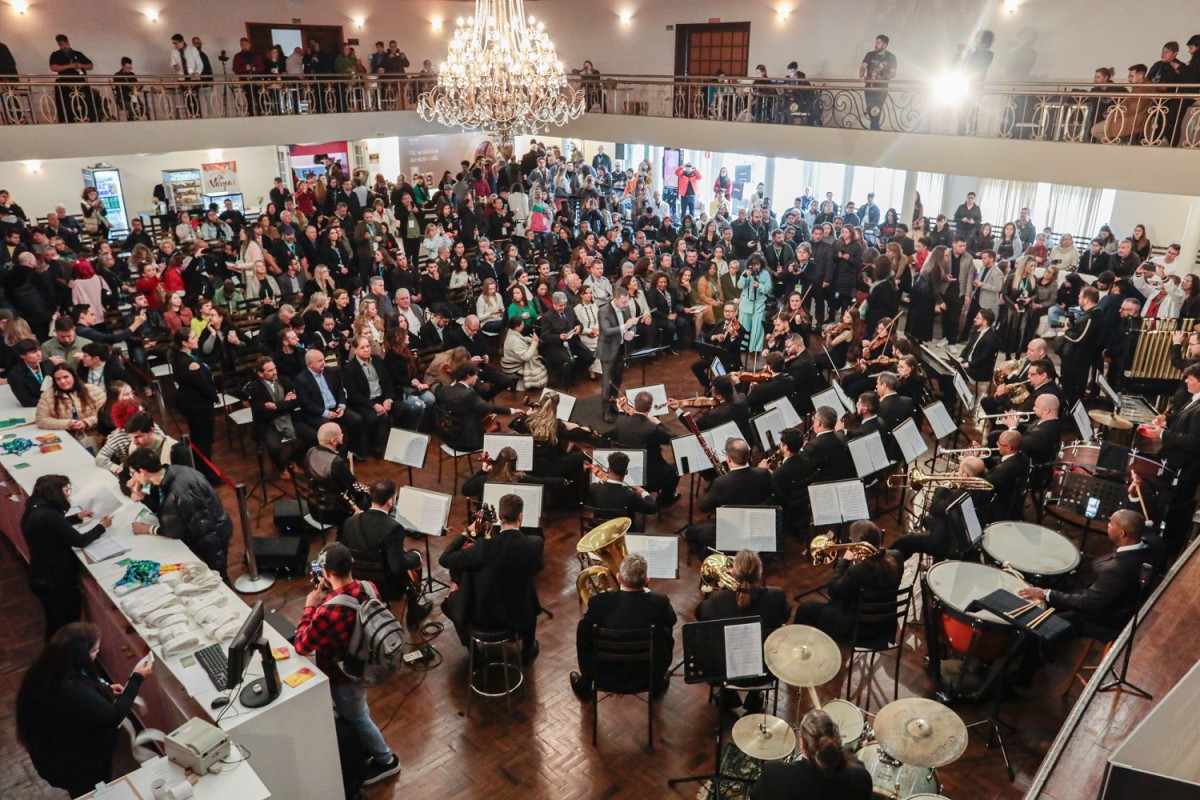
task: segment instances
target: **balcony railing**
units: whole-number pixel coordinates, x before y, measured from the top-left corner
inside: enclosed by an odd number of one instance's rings
[[[1200,149],[1200,85],[1076,86],[1042,83],[958,85],[958,99],[946,97],[947,90],[924,82],[892,81],[888,86],[865,86],[862,81],[841,79],[769,80],[622,75],[581,82],[590,113],[929,134],[959,135],[984,138]],[[123,82],[120,76],[57,79],[25,75],[0,84],[0,125],[24,125],[249,117],[415,110],[420,93],[431,86],[429,78],[367,75],[350,77],[302,76],[215,77],[210,81],[138,76],[136,82]]]

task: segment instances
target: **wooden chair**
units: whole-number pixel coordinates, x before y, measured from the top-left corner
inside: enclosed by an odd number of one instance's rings
[[[1113,646],[1113,642],[1102,642],[1093,638],[1085,638],[1086,643],[1072,667],[1070,672],[1059,689],[1059,697],[1066,697],[1070,692],[1076,681],[1086,685],[1088,680],[1083,673],[1093,672],[1098,668],[1098,664],[1092,665],[1086,664],[1089,658],[1095,650],[1102,648],[1101,662]]]
[[[633,695],[646,694],[649,750],[654,751],[653,726],[655,667],[654,653],[656,625],[641,629],[617,630],[603,628],[593,625],[592,675],[594,679],[594,689],[592,699],[592,745],[597,745],[598,710],[602,692],[608,695],[620,694]],[[645,681],[635,692],[616,687],[611,678],[605,675],[606,666],[623,671],[645,668]]]

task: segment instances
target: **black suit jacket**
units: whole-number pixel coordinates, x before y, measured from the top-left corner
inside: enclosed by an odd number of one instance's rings
[[[300,407],[299,396],[291,401],[280,401],[274,410],[265,407],[266,402],[274,402],[265,382],[257,378],[249,383],[248,398],[252,412],[252,435],[256,441],[260,440],[263,433],[276,417],[298,411]],[[291,380],[283,376],[279,376],[278,383],[284,395],[295,390]]]
[[[1050,603],[1056,610],[1072,612],[1072,622],[1083,635],[1093,635],[1104,641],[1110,641],[1120,633],[1135,611],[1139,595],[1139,577],[1142,563],[1155,563],[1152,551],[1149,547],[1111,554],[1095,563],[1095,577],[1091,585],[1081,591],[1069,592],[1055,590],[1051,592]]]
[[[1029,459],[1032,465],[1042,465],[1054,460],[1058,452],[1062,437],[1062,425],[1060,419],[1051,419],[1029,426],[1023,434],[1021,450]]]
[[[1026,401],[1017,409],[1024,412],[1033,410],[1034,404],[1037,398],[1044,395],[1052,395],[1058,398],[1060,405],[1060,414],[1066,414],[1070,412],[1066,405],[1065,397],[1064,397],[1061,386],[1055,381],[1047,381],[1047,382],[1033,389],[1030,393]]]
[[[889,430],[893,429],[902,422],[912,417],[916,406],[910,398],[894,393],[880,400],[877,414],[882,420],[882,424]]]
[[[652,591],[622,591],[598,593],[590,599],[586,610],[577,627],[577,655],[581,673],[589,680],[597,680],[602,690],[630,692],[647,690],[646,674],[639,665],[609,665],[601,675],[593,675],[594,627],[619,630],[645,629],[652,625],[656,627],[654,646],[654,675],[657,682],[663,681],[670,666],[674,644],[673,629],[677,616],[666,594]]]
[[[525,631],[534,626],[538,609],[534,578],[544,567],[544,542],[541,537],[525,534],[516,529],[509,529],[475,543],[469,548],[463,547],[468,538],[460,535],[449,544],[439,559],[441,566],[461,577],[469,574],[471,596],[468,602],[467,620],[480,628]]]
[[[1029,474],[1029,458],[1021,451],[1006,459],[999,462],[988,470],[985,477],[993,485],[993,500],[987,516],[989,522],[1004,521],[1018,518],[1025,493],[1017,491],[1024,486]]]
[[[789,374],[783,373],[776,376],[767,381],[751,385],[746,397],[746,401],[751,410],[756,413],[762,410],[766,404],[785,397],[790,397],[796,388],[794,379]]]
[[[43,382],[38,380],[34,372],[18,359],[16,364],[7,372],[8,382],[17,400],[22,406],[32,408],[36,407],[41,397]],[[45,366],[43,366],[43,374],[45,374]]]
[[[1167,426],[1162,435],[1162,447],[1160,454],[1165,462],[1174,469],[1179,470],[1185,479],[1193,477],[1200,466],[1200,402],[1173,413],[1167,418]]]
[[[464,384],[441,385],[437,392],[438,405],[448,414],[448,422],[449,428],[446,432],[446,443],[458,450],[479,450],[483,444],[483,416],[490,413],[508,413],[508,408],[487,402],[471,387]]]
[[[435,347],[440,351],[446,349],[448,345],[448,341],[447,336],[451,330],[450,325],[442,328],[439,336],[439,330],[432,320],[427,320],[422,324],[419,335],[419,347],[423,349]]]
[[[342,374],[348,405],[366,419],[371,419],[375,416],[372,404],[373,399],[397,399],[389,371],[383,359],[377,356],[371,356],[371,363],[375,368],[380,386],[380,395],[376,398],[372,398],[366,373],[356,356],[347,360],[342,368]]]
[[[387,597],[398,598],[409,585],[410,581],[406,573],[415,559],[410,558],[405,542],[406,530],[400,523],[381,510],[369,509],[346,520],[341,527],[342,540],[356,555],[362,553],[372,559],[383,561],[389,581],[387,587],[381,587]]]
[[[301,418],[304,423],[315,429],[328,420],[324,417],[326,411],[320,390],[310,370],[304,369],[293,379],[294,387],[300,407]],[[347,400],[338,373],[327,368],[323,373],[329,389],[338,405],[346,404]]]
[[[822,481],[850,479],[857,475],[846,441],[845,434],[840,431],[833,431],[814,436],[801,453],[808,466],[810,481]]]
[[[614,441],[629,449],[645,449],[646,453],[645,474],[646,488],[651,491],[657,491],[661,488],[668,470],[668,464],[661,450],[662,446],[670,443],[672,436],[664,427],[637,413],[636,415],[621,415],[615,420]]]
[[[744,398],[739,397],[731,402],[726,402],[707,410],[697,422],[697,427],[702,431],[711,430],[730,421],[735,422],[741,430],[745,432],[749,419],[749,409]]]
[[[630,531],[641,532],[641,527],[637,522],[636,514],[655,514],[658,510],[657,504],[653,497],[649,496],[644,497],[637,493],[629,486],[606,481],[593,484],[589,487],[587,505],[601,509],[621,511],[623,516],[628,516],[634,521]]]
[[[464,347],[472,357],[486,355],[484,338],[482,334],[478,334],[473,338],[468,336],[460,324],[445,330],[445,341],[447,350],[457,347]]]
[[[707,492],[700,502],[700,512],[709,513],[722,506],[728,505],[751,506],[772,504],[776,499],[771,474],[768,470],[756,467],[746,467],[732,471],[713,480]]]
[[[962,352],[965,358],[965,372],[974,380],[978,382],[990,380],[993,376],[997,356],[1001,347],[1000,338],[993,328],[989,327],[981,335],[979,331],[973,331]]]
[[[787,622],[790,616],[787,594],[781,587],[767,586],[757,591],[746,608],[740,608],[737,603],[737,593],[727,589],[717,589],[701,602],[695,613],[697,621],[726,619],[749,616],[759,616],[761,620],[763,639]]]

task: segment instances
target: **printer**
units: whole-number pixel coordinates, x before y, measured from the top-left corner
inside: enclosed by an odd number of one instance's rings
[[[231,748],[229,736],[224,730],[198,718],[194,717],[165,737],[165,752],[168,759],[181,767],[202,776],[230,754]]]

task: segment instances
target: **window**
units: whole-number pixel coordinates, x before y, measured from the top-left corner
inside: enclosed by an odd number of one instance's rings
[[[848,199],[854,201],[860,209],[865,203],[868,194],[874,193],[876,205],[880,208],[881,214],[889,208],[895,208],[899,214],[903,204],[904,172],[887,168],[853,167],[851,173],[851,190]]]

